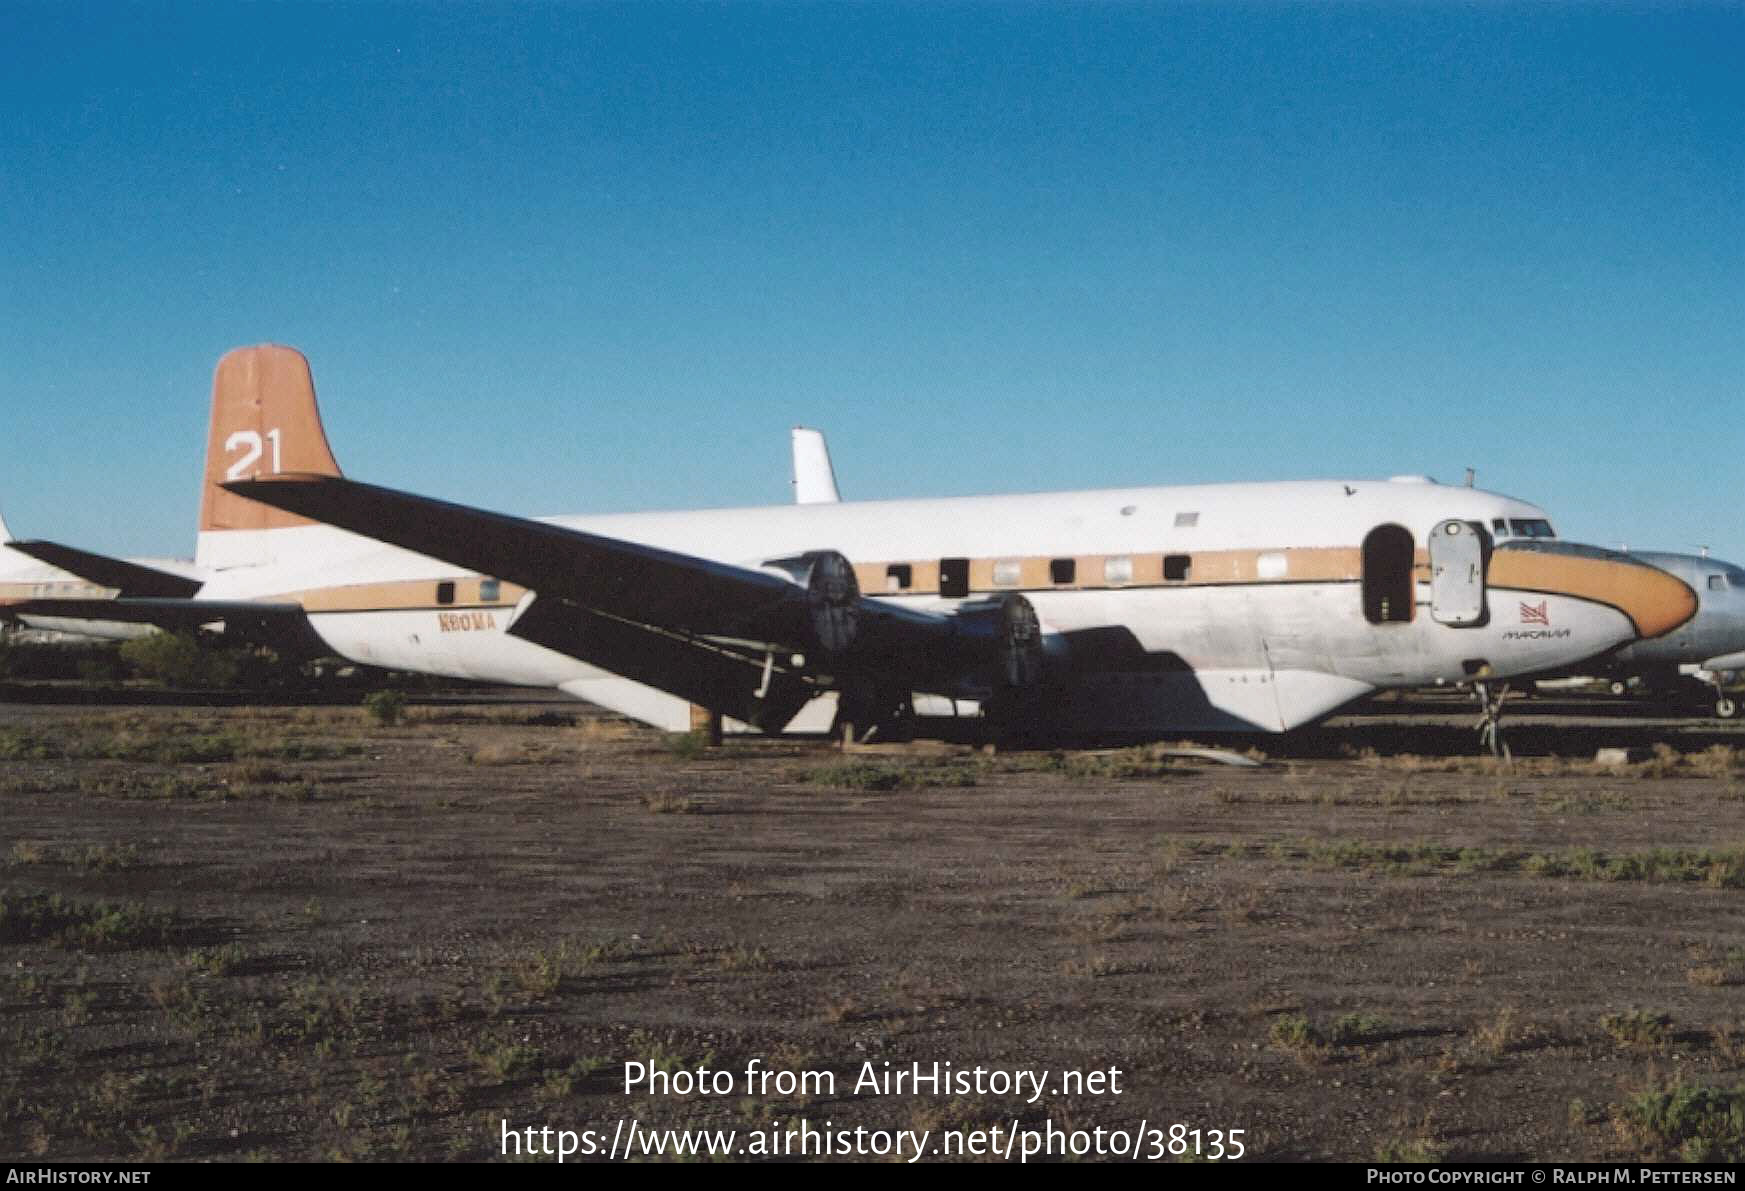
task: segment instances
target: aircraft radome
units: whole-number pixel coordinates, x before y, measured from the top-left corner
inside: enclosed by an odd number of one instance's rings
[[[1629,555],[1678,577],[1694,590],[1699,601],[1696,613],[1674,630],[1655,639],[1629,643],[1584,671],[1611,679],[1618,694],[1636,677],[1652,688],[1669,689],[1688,679],[1712,689],[1714,715],[1725,720],[1737,716],[1739,704],[1726,690],[1745,670],[1745,568],[1709,556],[1645,551]]]

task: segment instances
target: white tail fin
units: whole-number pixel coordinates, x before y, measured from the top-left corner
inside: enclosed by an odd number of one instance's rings
[[[792,447],[795,499],[797,504],[838,503],[840,498],[827,444],[821,431],[805,427],[794,427],[792,431]]]
[[[287,473],[339,476],[340,472],[323,430],[308,362],[296,349],[271,344],[231,350],[219,362],[215,372],[196,560],[201,566],[215,569],[268,563],[280,554],[274,531],[310,526],[316,523],[225,492],[220,483]]]
[[[2,517],[0,517],[0,575],[6,575],[27,570],[38,565],[34,559],[9,548],[6,544],[14,540]]]

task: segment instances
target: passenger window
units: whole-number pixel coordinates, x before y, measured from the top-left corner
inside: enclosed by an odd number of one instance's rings
[[[1021,574],[1020,562],[1013,560],[1002,560],[995,562],[992,576],[994,585],[1001,587],[1010,587],[1019,585]]]
[[[1127,556],[1117,556],[1106,559],[1104,569],[1105,582],[1111,585],[1121,585],[1131,582],[1133,571],[1131,558]]]
[[[965,558],[945,558],[940,560],[939,594],[947,598],[963,598],[969,594],[969,561]]]
[[[886,591],[898,591],[910,589],[912,583],[912,566],[908,564],[892,564],[887,567],[886,576]]]
[[[1196,510],[1191,512],[1178,512],[1174,519],[1174,526],[1180,528],[1197,527],[1199,514]]]
[[[453,605],[455,597],[455,583],[451,581],[443,581],[436,584],[436,601],[438,605]]]
[[[496,579],[486,579],[481,581],[479,591],[480,602],[490,603],[499,601],[501,597],[500,590],[500,581]]]
[[[1189,576],[1191,569],[1191,556],[1183,554],[1165,555],[1163,562],[1163,576],[1166,581],[1185,581]]]
[[[1070,584],[1075,582],[1076,574],[1076,564],[1073,558],[1057,558],[1050,561],[1050,574],[1051,582],[1058,585]]]

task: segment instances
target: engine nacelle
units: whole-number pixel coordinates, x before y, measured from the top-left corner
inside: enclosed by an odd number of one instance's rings
[[[960,663],[988,675],[996,687],[1024,688],[1036,685],[1043,679],[1047,664],[1042,625],[1030,601],[1021,594],[1010,593],[960,604],[951,615],[954,649]]]
[[[791,557],[765,561],[764,567],[781,573],[806,590],[808,628],[812,638],[809,647],[827,658],[837,659],[847,654],[859,636],[859,589],[852,565],[841,552],[823,549]]]

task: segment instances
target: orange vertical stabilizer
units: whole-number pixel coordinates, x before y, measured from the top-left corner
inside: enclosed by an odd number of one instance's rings
[[[214,375],[213,396],[199,526],[200,531],[259,530],[314,524],[304,518],[225,492],[220,483],[290,473],[336,476],[341,474],[323,430],[308,360],[295,348],[267,344],[230,350],[219,362]]]

